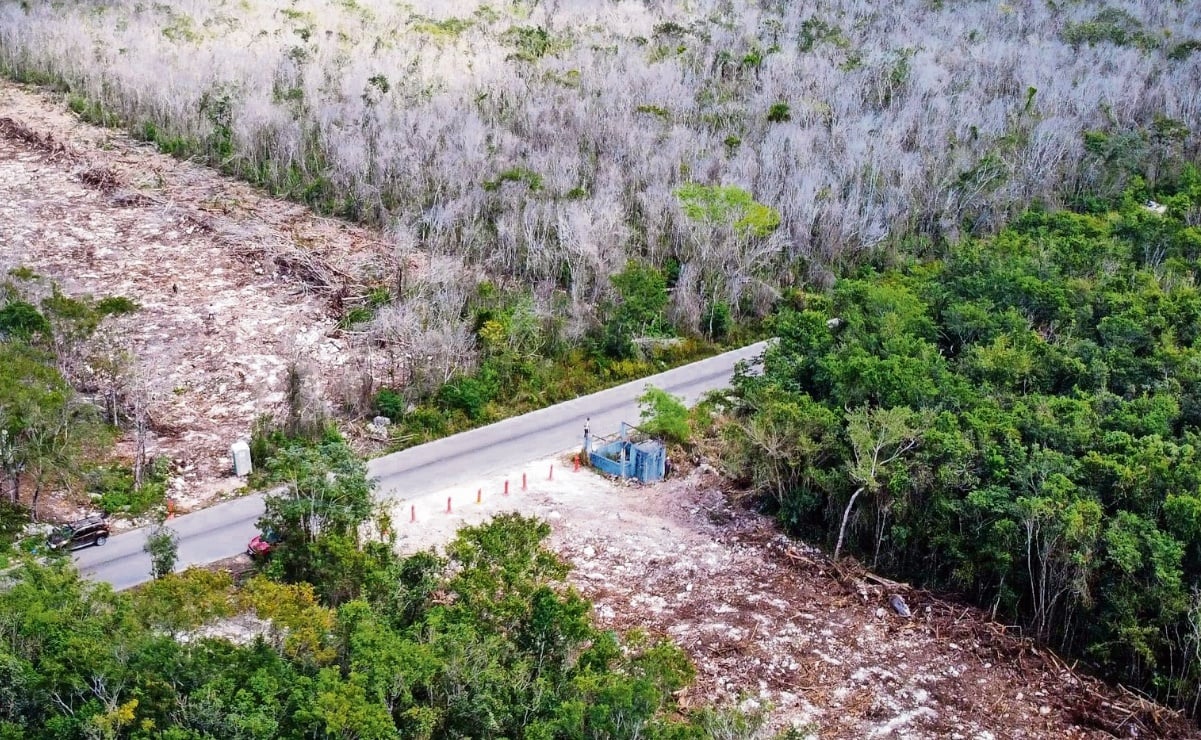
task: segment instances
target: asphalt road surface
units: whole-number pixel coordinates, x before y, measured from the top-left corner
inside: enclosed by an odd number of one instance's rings
[[[736,363],[761,355],[766,345],[762,342],[643,379],[369,461],[369,475],[377,479],[376,497],[404,499],[467,481],[554,454],[581,448],[585,419],[589,419],[591,434],[602,437],[617,432],[622,422],[638,423],[638,398],[649,384],[681,397],[690,405],[707,391],[727,386]],[[178,569],[209,563],[244,551],[249,540],[258,532],[256,523],[264,510],[263,493],[238,498],[173,519],[168,525],[179,535]],[[147,527],[111,537],[106,545],[75,551],[74,559],[84,577],[111,583],[118,591],[150,580],[150,560],[143,550]]]

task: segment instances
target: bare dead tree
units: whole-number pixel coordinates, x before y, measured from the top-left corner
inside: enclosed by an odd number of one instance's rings
[[[149,431],[149,414],[150,394],[145,383],[140,374],[136,374],[129,390],[130,416],[134,437],[134,451],[133,468],[134,486],[135,490],[140,490],[144,481],[144,475],[147,462],[147,439]]]

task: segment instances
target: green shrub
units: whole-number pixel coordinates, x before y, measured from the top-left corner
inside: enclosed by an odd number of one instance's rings
[[[747,191],[735,186],[709,186],[696,183],[688,183],[677,188],[675,193],[686,216],[696,221],[729,225],[755,236],[764,237],[769,235],[779,226],[781,219],[779,212],[769,206],[756,202]]]
[[[390,303],[392,299],[391,293],[388,288],[382,286],[378,286],[371,289],[367,295],[367,302],[372,308],[377,309]]]
[[[29,519],[29,512],[25,507],[2,500],[0,500],[0,551],[13,544]]]
[[[140,489],[135,490],[133,470],[124,464],[114,464],[95,466],[83,474],[88,492],[99,496],[97,503],[101,510],[110,514],[124,514],[132,517],[144,514],[162,503],[165,497],[168,468],[166,458],[154,458],[147,466],[143,474],[143,483]]]
[[[532,62],[549,54],[554,54],[569,47],[569,42],[565,39],[552,37],[545,27],[512,27],[501,36],[502,40],[515,48],[515,52],[508,56],[506,60],[514,60],[526,62]]]
[[[143,551],[151,557],[151,576],[155,579],[160,579],[173,572],[178,558],[178,534],[161,523],[152,528],[145,541]]]
[[[1195,40],[1188,40],[1174,45],[1167,55],[1170,60],[1177,61],[1183,61],[1187,59],[1196,51],[1201,50],[1201,41]]]
[[[252,426],[251,437],[249,443],[252,465],[256,472],[265,468],[266,464],[287,441],[287,437],[268,415],[263,415],[258,418]]]
[[[179,573],[172,573],[144,585],[132,593],[133,611],[139,622],[151,629],[173,632],[194,629],[212,620],[229,617],[235,613],[233,580],[229,573],[224,571],[215,572],[201,568],[190,568]]]
[[[1067,43],[1077,47],[1086,44],[1091,46],[1103,43],[1108,43],[1118,46],[1133,46],[1145,49],[1152,49],[1159,44],[1154,37],[1144,31],[1141,22],[1125,10],[1114,8],[1104,8],[1086,22],[1067,24],[1061,33],[1061,38]]]
[[[416,31],[436,37],[452,39],[457,38],[474,25],[473,21],[466,19],[451,17],[442,20],[422,19],[416,22],[413,27]]]
[[[781,101],[773,104],[770,108],[767,115],[767,120],[773,123],[786,122],[791,121],[790,106],[786,103]]]
[[[798,37],[798,49],[803,53],[810,52],[820,44],[827,41],[838,47],[847,47],[849,43],[839,27],[829,24],[822,20],[815,17],[810,17],[801,23],[801,31]]]
[[[13,277],[14,279],[27,282],[39,279],[40,275],[27,266],[19,266],[10,269],[8,272],[9,276]]]
[[[686,444],[692,435],[688,415],[688,410],[681,398],[672,395],[661,389],[648,385],[646,391],[639,399],[641,421],[640,428],[650,434],[678,444]]]
[[[700,329],[708,338],[714,341],[719,341],[725,338],[732,324],[732,317],[729,305],[721,300],[710,304],[706,307],[702,315]]]
[[[346,311],[339,321],[339,328],[344,329],[349,329],[359,324],[369,322],[374,316],[374,312],[372,308],[365,306],[355,306]]]
[[[605,321],[599,333],[599,348],[602,355],[611,358],[627,358],[633,354],[632,338],[663,335],[668,329],[664,312],[669,300],[666,278],[662,271],[652,266],[631,259],[623,271],[611,278],[620,300],[604,307]]]
[[[111,296],[102,299],[96,303],[95,309],[98,313],[105,316],[122,315],[135,312],[140,309],[140,305],[135,301],[123,296]]]
[[[450,428],[449,421],[445,413],[440,409],[426,405],[420,405],[404,415],[403,426],[406,434],[411,434],[420,440],[426,440],[446,435]]]
[[[0,310],[0,337],[11,337],[26,341],[30,340],[35,334],[49,336],[51,329],[49,322],[33,305],[23,301],[17,300],[6,303]]]
[[[470,420],[477,421],[487,418],[486,406],[495,396],[498,389],[492,379],[475,376],[460,375],[445,383],[439,390],[436,397],[438,402],[445,409],[462,411]]]
[[[377,393],[374,404],[376,412],[380,415],[385,416],[394,421],[398,421],[403,417],[407,404],[405,398],[399,393],[391,389],[383,388]]]
[[[482,187],[487,191],[497,191],[505,182],[525,183],[530,192],[539,192],[542,187],[542,179],[539,174],[525,167],[514,167],[500,173],[496,179],[483,182]]]
[[[643,104],[636,107],[636,112],[649,114],[660,118],[664,120],[670,120],[671,116],[670,112],[666,109],[659,106],[647,104]]]

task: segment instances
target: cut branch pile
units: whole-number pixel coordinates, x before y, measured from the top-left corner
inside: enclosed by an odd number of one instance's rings
[[[1020,634],[1020,628],[998,623],[983,611],[944,600],[927,591],[874,574],[848,558],[839,563],[832,562],[821,551],[803,550],[776,539],[766,549],[796,568],[811,572],[815,569],[824,575],[833,575],[840,584],[863,597],[884,600],[888,594],[906,593],[913,613],[938,641],[964,646],[982,664],[1013,664],[1034,691],[1044,690],[1056,709],[1077,724],[1122,737],[1152,736],[1161,738],[1192,737],[1191,724],[1182,713],[1156,703],[1123,686],[1112,686],[1069,665],[1051,650]]]
[[[81,157],[73,148],[57,140],[50,134],[41,134],[20,122],[8,117],[0,117],[0,134],[7,138],[22,142],[31,148],[47,154],[50,161],[63,161],[72,162],[77,160]]]
[[[108,167],[102,166],[93,166],[80,172],[79,177],[82,182],[103,192],[110,193],[123,185],[122,181],[115,171]]]

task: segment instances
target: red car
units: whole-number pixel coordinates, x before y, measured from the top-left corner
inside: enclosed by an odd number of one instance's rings
[[[247,552],[251,557],[263,556],[270,552],[273,547],[280,542],[282,538],[278,534],[271,530],[265,532],[256,536],[248,543]]]

